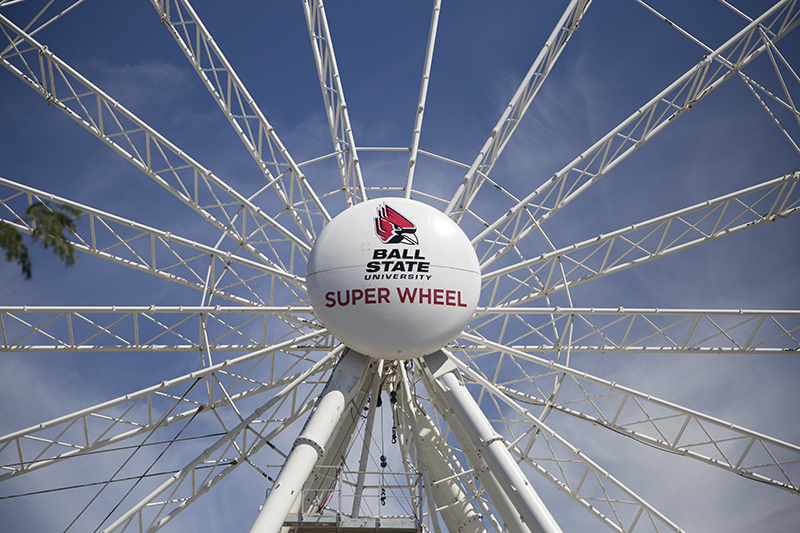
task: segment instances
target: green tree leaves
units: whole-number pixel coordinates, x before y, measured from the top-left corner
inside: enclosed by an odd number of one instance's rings
[[[36,202],[29,206],[26,212],[26,220],[32,229],[31,235],[34,240],[38,240],[45,249],[52,248],[55,254],[69,266],[73,265],[77,259],[77,254],[67,235],[75,232],[77,219],[83,213],[74,207],[61,205],[53,207],[43,202]],[[6,251],[6,259],[10,262],[17,262],[21,267],[23,276],[27,279],[32,278],[32,266],[28,249],[19,231],[12,225],[4,221],[0,221],[0,247]]]

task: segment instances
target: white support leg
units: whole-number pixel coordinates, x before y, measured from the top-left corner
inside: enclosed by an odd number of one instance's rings
[[[468,433],[462,426],[456,416],[446,416],[449,427],[461,445],[462,450],[469,460],[475,472],[475,477],[479,480],[504,524],[506,530],[518,533],[532,533],[511,501],[502,486],[479,453]],[[447,403],[441,398],[441,394],[432,394],[438,408],[443,412],[448,412]],[[429,382],[429,390],[436,390],[437,385]]]
[[[381,381],[381,376],[383,368],[383,360],[380,360],[378,366],[371,390],[369,410],[364,431],[364,436],[355,491],[351,513],[351,517],[355,518],[359,516],[366,474],[368,468],[369,450],[372,439],[372,433],[374,425],[375,416],[378,408],[377,404],[380,393]]]
[[[456,531],[460,533],[486,533],[480,513],[474,508],[469,497],[456,478],[453,468],[444,454],[443,438],[426,414],[416,408],[411,401],[404,399],[407,403],[408,419],[411,424],[417,447],[424,459],[428,485],[436,505],[448,531]]]
[[[351,350],[346,350],[304,427],[274,484],[249,533],[278,533],[293,505],[300,495],[303,486],[318,460],[325,452],[325,447],[340,421],[345,410],[357,392],[369,364],[369,358]]]
[[[452,420],[452,426],[457,437],[466,451],[471,450],[477,465],[485,462],[490,474],[495,478],[496,484],[491,480],[483,485],[488,489],[500,489],[516,511],[516,516],[520,518],[532,533],[563,533],[508,450],[503,437],[496,433],[488,420],[459,378],[458,373],[443,353],[438,352],[424,358],[435,382],[431,384],[431,391],[444,405]],[[510,511],[497,508],[505,522],[515,522],[514,517],[502,516]]]

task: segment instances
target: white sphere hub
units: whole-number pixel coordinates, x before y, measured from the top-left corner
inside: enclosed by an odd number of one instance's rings
[[[312,305],[320,320],[337,339],[354,350],[373,357],[388,359],[416,358],[435,352],[454,339],[471,319],[478,303],[481,281],[478,261],[473,248],[463,231],[449,218],[431,206],[410,199],[386,198],[357,204],[334,218],[319,235],[310,253],[307,272],[307,286]]]

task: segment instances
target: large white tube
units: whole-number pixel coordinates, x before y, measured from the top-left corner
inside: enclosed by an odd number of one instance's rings
[[[419,451],[424,458],[425,466],[431,484],[428,488],[433,497],[440,515],[447,526],[448,531],[456,531],[460,533],[485,533],[481,515],[473,506],[469,497],[460,485],[453,469],[444,453],[444,440],[428,417],[409,402],[408,413]]]
[[[359,389],[359,385],[369,363],[369,358],[351,350],[346,350],[331,377],[287,459],[255,521],[249,533],[279,533],[284,522],[293,505],[300,495],[303,487],[319,458],[325,453],[325,447],[340,421],[347,406]]]
[[[508,450],[502,437],[496,433],[488,420],[459,378],[455,370],[447,370],[444,354],[439,353],[425,357],[429,366],[441,370],[433,375],[438,385],[436,393],[445,404],[452,418],[456,419],[455,424],[462,426],[464,435],[456,437],[469,439],[471,446],[485,463],[526,525],[532,533],[562,533],[560,528],[535,491]]]

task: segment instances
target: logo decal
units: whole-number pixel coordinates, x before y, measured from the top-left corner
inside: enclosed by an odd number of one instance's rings
[[[398,212],[386,204],[382,204],[377,210],[377,215],[375,219],[375,226],[376,234],[384,244],[395,244],[418,245],[418,240],[416,234],[417,228],[413,223]]]

